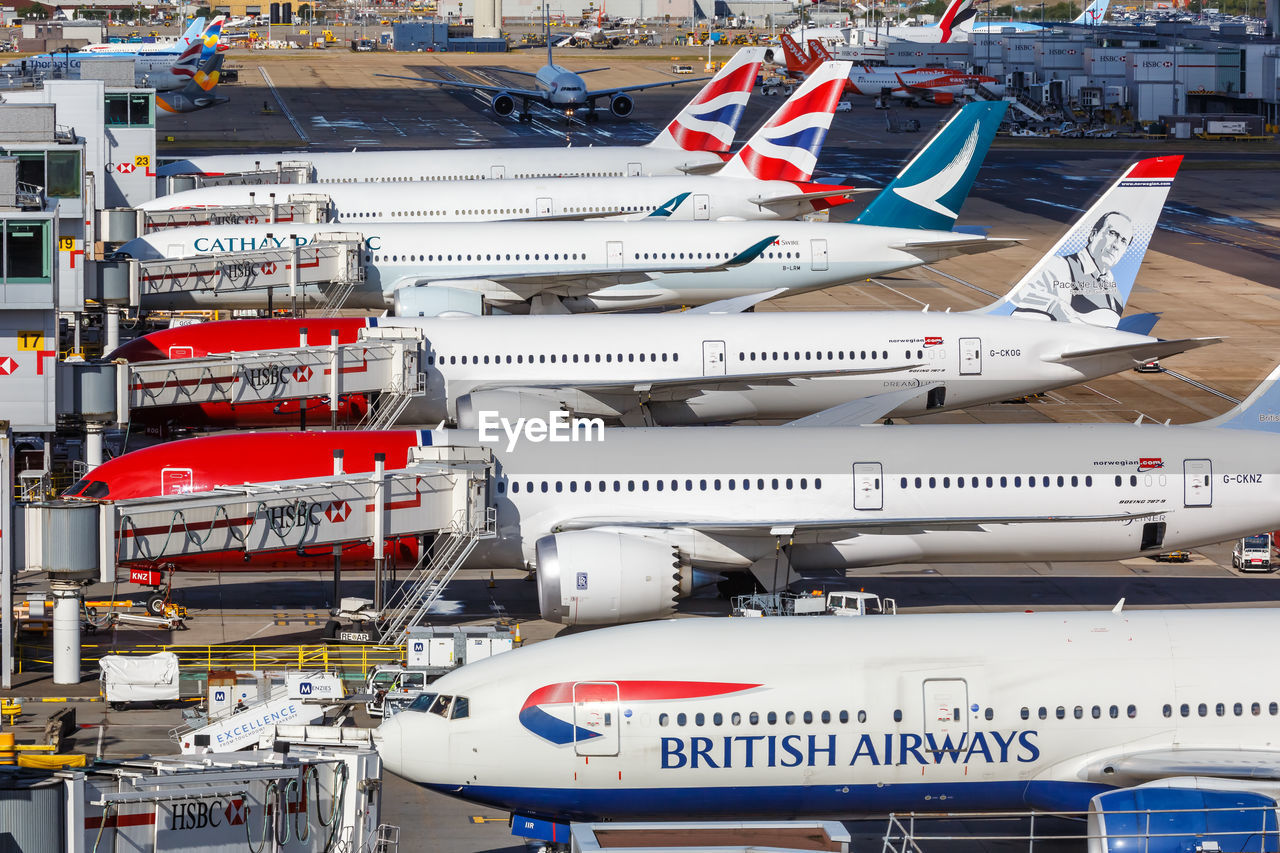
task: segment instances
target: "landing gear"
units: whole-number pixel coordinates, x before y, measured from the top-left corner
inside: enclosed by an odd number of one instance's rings
[[[147,598],[145,604],[145,608],[148,614],[152,616],[159,617],[164,615],[166,604],[166,598],[161,592],[153,592]]]
[[[597,113],[593,110],[588,112],[586,119],[587,123],[593,123],[599,121],[599,117]]]
[[[527,112],[524,112],[519,115],[519,123],[523,124],[532,123],[532,118],[531,114]]]

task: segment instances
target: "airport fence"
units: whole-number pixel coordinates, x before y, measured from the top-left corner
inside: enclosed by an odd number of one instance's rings
[[[119,650],[109,644],[82,644],[81,671],[90,672],[97,670],[99,659],[107,654],[130,655],[148,655],[160,652],[172,652],[178,657],[180,670],[198,672],[221,670],[252,671],[274,670],[331,671],[349,678],[357,676],[361,679],[375,665],[403,663],[405,652],[403,646],[343,645],[141,645]],[[16,649],[16,665],[19,672],[47,671],[52,669],[52,651],[50,645],[43,643],[20,643]]]

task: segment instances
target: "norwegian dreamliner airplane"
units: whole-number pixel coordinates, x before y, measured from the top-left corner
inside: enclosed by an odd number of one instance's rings
[[[480,541],[465,565],[472,568],[525,567],[535,570],[542,618],[567,624],[606,624],[662,617],[697,585],[725,573],[730,587],[752,582],[780,590],[808,575],[898,563],[1115,560],[1198,546],[1280,527],[1280,376],[1279,367],[1244,401],[1222,416],[1187,426],[1156,424],[882,425],[829,427],[823,415],[782,426],[608,429],[597,423],[557,418],[511,422],[485,417],[480,430],[288,432],[242,433],[189,439],[133,451],[96,467],[63,496],[115,500],[242,484],[331,475],[335,451],[342,451],[347,473],[370,472],[375,453],[384,453],[388,470],[407,466],[422,446],[488,449],[495,463],[487,497],[496,515],[496,537]],[[164,558],[180,568],[220,571],[303,567],[307,549],[242,555],[234,531],[219,529],[204,555]],[[651,358],[661,358],[665,342],[651,341]],[[353,560],[367,558],[368,546],[348,551]],[[410,559],[413,545],[393,542]]]
[[[743,219],[791,219],[847,201],[857,188],[810,182],[849,68],[850,63],[830,63],[808,79],[774,115],[722,168],[710,175],[659,176],[634,178],[596,177],[478,181],[319,184],[235,185],[200,188],[164,196],[138,206],[145,210],[175,210],[261,203],[272,192],[281,200],[299,193],[324,194],[331,198],[333,220],[348,223],[367,221],[462,222],[526,219],[644,216],[679,194],[692,193],[692,202],[671,215],[686,220]]]
[[[134,362],[296,348],[303,328],[312,342],[328,343],[335,331],[341,343],[356,343],[371,328],[405,327],[422,331],[428,346],[418,368],[426,378],[426,394],[411,401],[397,422],[403,425],[448,423],[475,429],[480,412],[496,412],[510,420],[558,411],[629,425],[683,425],[751,419],[797,419],[859,398],[917,389],[915,397],[867,403],[887,416],[906,416],[1025,396],[1085,381],[1218,340],[1209,338],[1163,341],[1117,327],[1180,157],[1145,160],[1129,168],[1001,301],[975,312],[952,313],[907,311],[740,313],[721,302],[683,313],[571,317],[319,318],[217,321],[158,331],[129,342],[106,357]],[[1125,217],[1139,237],[1127,244],[1107,294],[1095,293],[1094,311],[1075,310],[1051,325],[1024,321],[1047,318],[1043,282],[1060,259],[1084,245],[1095,221],[1114,212]],[[153,419],[182,426],[277,426],[294,424],[300,407],[327,411],[327,399],[256,404],[207,404],[135,411],[134,421]],[[346,398],[343,421],[368,409],[363,395]],[[663,340],[666,359],[636,359],[652,340]],[[894,347],[890,362],[865,357]],[[570,360],[564,342],[586,357]]]
[[[278,152],[266,154],[228,154],[191,157],[161,165],[157,172],[160,177],[189,174],[215,175],[273,168],[279,162],[303,160],[311,165],[315,184],[354,182],[472,180],[575,176],[646,176],[709,172],[720,168],[726,160],[765,52],[764,48],[742,48],[699,93],[651,142],[641,146],[600,146],[553,148],[503,148],[499,149],[321,152]]]
[[[1125,611],[1122,600],[1112,611],[937,614],[891,616],[687,619],[612,628],[553,639],[461,667],[434,682],[410,708],[381,723],[373,738],[386,769],[438,792],[513,812],[513,834],[564,841],[568,829],[539,821],[842,818],[891,812],[1087,812],[1090,853],[1274,850],[1280,755],[1273,740],[1280,717],[1280,682],[1242,650],[1273,647],[1280,635],[1275,609]]]
[[[430,315],[469,301],[472,313],[480,313],[479,300],[511,312],[557,313],[696,304],[777,291],[816,289],[966,253],[1002,248],[1007,241],[951,231],[1007,104],[969,104],[956,115],[851,224],[843,223],[731,221],[703,223],[692,229],[664,215],[688,203],[688,189],[653,210],[642,225],[624,221],[502,222],[486,225],[373,223],[363,230],[365,280],[346,298],[348,307],[393,308],[398,315]],[[277,224],[195,227],[157,231],[122,245],[120,252],[141,260],[207,257],[308,243],[336,230],[334,225]],[[266,305],[266,291],[152,291],[144,278],[141,297],[145,307],[257,307]],[[614,192],[659,180],[685,187],[693,178],[619,179]]]

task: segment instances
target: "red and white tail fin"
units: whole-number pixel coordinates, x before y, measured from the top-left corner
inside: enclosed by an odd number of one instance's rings
[[[731,146],[765,54],[765,48],[742,48],[730,59],[713,79],[709,81],[692,101],[648,144],[653,147],[682,149],[688,151],[728,152]]]
[[[974,0],[951,0],[938,25],[941,31],[940,43],[948,43],[953,39],[955,32],[970,32],[976,17],[977,11],[974,7]]]
[[[817,68],[821,61],[810,58],[788,33],[783,33],[780,37],[780,42],[783,50],[787,72],[790,77],[805,78]]]
[[[825,45],[818,39],[809,39],[807,42],[810,56],[821,61],[833,61],[834,58],[827,49]]]
[[[840,61],[823,63],[796,91],[770,119],[716,175],[731,177],[752,177],[762,180],[807,181],[811,179],[836,106],[844,90],[853,63]]]

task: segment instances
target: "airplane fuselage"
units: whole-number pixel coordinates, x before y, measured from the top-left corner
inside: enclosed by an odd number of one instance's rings
[[[68,53],[47,54],[11,60],[0,71],[12,74],[60,75],[72,79],[79,79],[82,61],[86,59],[97,60],[117,58],[131,60],[134,64],[136,85],[153,88],[160,92],[183,88],[192,78],[192,74],[182,69],[175,71],[174,62],[180,56],[181,50],[111,53],[103,51],[90,54]]]

